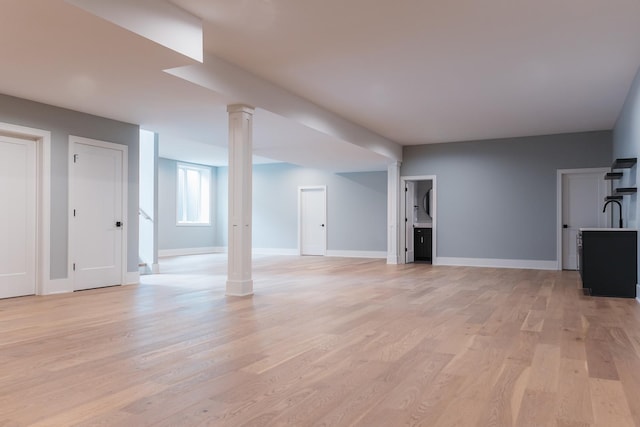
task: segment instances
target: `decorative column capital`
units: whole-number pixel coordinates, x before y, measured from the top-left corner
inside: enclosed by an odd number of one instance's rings
[[[244,104],[232,104],[227,106],[227,112],[230,113],[235,113],[239,112],[246,113],[253,115],[255,108],[251,106]]]

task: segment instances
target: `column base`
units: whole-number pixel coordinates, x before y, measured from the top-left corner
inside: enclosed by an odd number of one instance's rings
[[[228,280],[226,284],[226,296],[236,296],[240,297],[253,295],[253,280]]]

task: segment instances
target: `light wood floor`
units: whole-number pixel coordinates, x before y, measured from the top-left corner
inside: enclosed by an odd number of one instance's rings
[[[225,259],[219,255],[163,260],[166,274],[145,277],[142,285],[86,291],[56,296],[0,300],[0,426],[142,426],[146,425],[179,426],[205,425],[222,426],[318,425],[335,426],[598,426],[616,427],[640,425],[640,306],[632,299],[590,298],[581,295],[577,273],[497,269],[434,267],[427,265],[388,266],[381,260],[354,260],[334,258],[260,257],[255,260],[255,296],[247,298],[224,297]]]

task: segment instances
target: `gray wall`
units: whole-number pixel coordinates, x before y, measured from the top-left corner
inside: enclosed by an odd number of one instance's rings
[[[369,172],[334,174],[312,169],[308,169],[289,164],[281,164],[253,165],[253,248],[296,249],[298,245],[298,187],[327,185],[327,225],[328,229],[327,250],[378,251],[386,251],[386,218],[387,176],[386,172]],[[218,237],[217,246],[227,246],[227,201],[228,187],[227,168],[218,168]]]
[[[556,260],[556,182],[558,169],[609,167],[611,162],[612,135],[610,131],[594,132],[416,146],[405,146],[401,176],[437,175],[437,255],[443,257],[537,260]]]
[[[640,69],[636,76],[628,94],[622,111],[617,121],[613,134],[613,158],[640,157]],[[637,193],[629,196],[625,196],[623,200],[623,217],[627,222],[626,226],[633,228],[638,228],[640,221],[640,208]],[[624,178],[619,182],[620,186],[637,187],[638,179],[638,165],[629,170],[624,170]],[[638,273],[640,278],[640,261],[638,264]]]
[[[210,247],[215,246],[216,237],[216,168],[204,165],[198,165],[211,168],[211,209],[211,226],[177,226],[177,161],[160,157],[158,164],[158,246],[158,250],[193,248]]]
[[[127,271],[134,272],[138,270],[138,156],[139,126],[103,118],[83,113],[0,94],[0,121],[7,123],[51,131],[51,241],[50,245],[51,255],[51,264],[50,279],[67,278],[68,232],[68,155],[69,135],[85,137],[129,146],[128,171],[129,184],[128,189],[128,256]]]

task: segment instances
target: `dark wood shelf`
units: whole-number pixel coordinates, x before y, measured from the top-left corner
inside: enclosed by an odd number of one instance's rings
[[[617,188],[615,191],[615,195],[626,195],[633,194],[637,193],[637,188],[635,187],[623,187],[621,188]]]
[[[620,159],[616,159],[612,165],[611,169],[625,169],[633,167],[637,162],[637,158],[618,158]]]
[[[611,173],[606,173],[604,179],[607,180],[617,180],[622,178],[623,177],[623,173],[621,172],[609,172]]]
[[[606,196],[604,200],[606,201],[610,201],[614,200],[618,201],[623,200],[623,196],[621,195],[614,195],[610,196]]]

